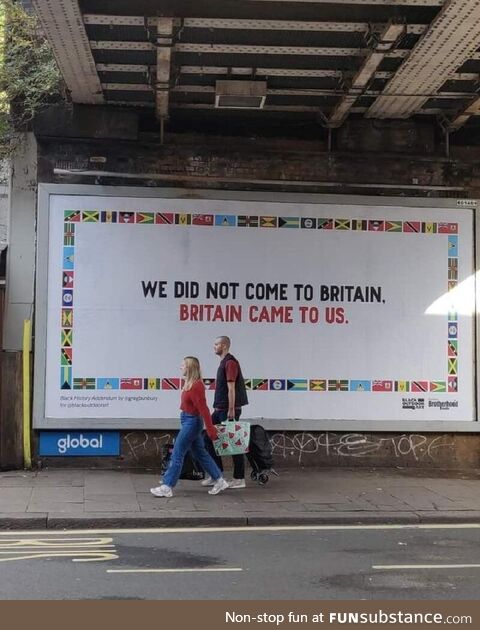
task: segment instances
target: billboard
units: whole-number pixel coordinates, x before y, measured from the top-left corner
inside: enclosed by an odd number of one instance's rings
[[[299,421],[327,420],[474,420],[473,357],[473,322],[474,300],[472,212],[468,210],[371,205],[319,204],[298,202],[62,195],[50,195],[48,226],[48,276],[46,302],[45,419],[68,420],[114,427],[118,418],[154,427],[154,420],[177,418],[181,384],[179,365],[184,355],[199,356],[210,403],[218,361],[212,350],[214,337],[227,334],[232,340],[232,351],[241,362],[250,401],[245,417]]]

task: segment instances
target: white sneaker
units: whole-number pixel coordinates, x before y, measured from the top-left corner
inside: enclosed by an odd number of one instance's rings
[[[238,489],[245,488],[246,484],[245,479],[233,479],[228,482],[229,486],[229,488],[234,489]]]
[[[211,495],[215,495],[228,488],[229,486],[228,482],[222,477],[220,477],[215,483],[214,481],[213,487],[207,492]]]
[[[159,497],[164,497],[169,498],[173,496],[172,488],[164,484],[163,484],[158,487],[155,488],[151,488],[150,491],[154,496]]]
[[[211,476],[207,476],[204,480],[201,481],[201,486],[205,487],[209,486],[213,486],[215,482],[214,481]]]

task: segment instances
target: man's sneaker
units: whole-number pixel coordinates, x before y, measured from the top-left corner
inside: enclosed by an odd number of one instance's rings
[[[201,481],[201,486],[207,487],[208,486],[212,486],[216,483],[215,482],[210,476],[206,476],[204,480]]]
[[[211,495],[215,495],[228,488],[229,486],[228,482],[222,477],[220,477],[215,483],[214,481],[213,487],[207,492]]]
[[[229,488],[234,489],[246,488],[246,484],[245,479],[233,479],[228,482],[229,484]]]
[[[159,497],[164,497],[169,498],[173,496],[172,488],[164,484],[163,484],[158,487],[155,488],[151,488],[150,491],[154,496]]]

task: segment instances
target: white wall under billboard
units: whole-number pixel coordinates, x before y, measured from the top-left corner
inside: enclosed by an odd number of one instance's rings
[[[313,426],[324,421],[357,421],[361,430],[367,421],[383,421],[394,430],[405,422],[474,421],[473,340],[474,284],[472,211],[387,204],[306,203],[301,198],[275,201],[208,198],[191,199],[113,196],[106,194],[49,194],[48,217],[48,275],[45,310],[46,336],[44,407],[36,416],[36,426],[161,427],[178,415],[181,357],[194,354],[200,358],[205,378],[214,379],[218,362],[211,346],[216,335],[229,335],[247,381],[250,404],[244,416],[264,419],[266,426]],[[37,349],[43,338],[41,325],[37,327]]]

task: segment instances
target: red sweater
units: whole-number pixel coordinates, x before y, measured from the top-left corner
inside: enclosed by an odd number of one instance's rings
[[[192,386],[190,390],[186,391],[182,390],[180,409],[185,412],[192,415],[201,416],[203,419],[206,427],[210,427],[213,426],[211,415],[206,402],[205,389],[203,382],[201,380],[197,380]]]

